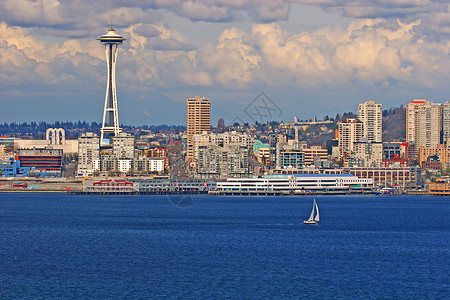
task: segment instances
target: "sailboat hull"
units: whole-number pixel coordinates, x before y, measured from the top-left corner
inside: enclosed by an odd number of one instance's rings
[[[303,221],[303,224],[319,224],[315,221],[312,221],[307,220]]]

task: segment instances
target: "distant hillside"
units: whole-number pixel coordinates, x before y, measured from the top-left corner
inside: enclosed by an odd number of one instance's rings
[[[0,136],[31,137],[41,139],[45,139],[45,133],[48,128],[64,128],[67,139],[74,139],[79,137],[83,132],[89,132],[100,133],[101,123],[93,122],[89,123],[84,121],[72,122],[67,121],[63,122],[57,121],[53,123],[49,123],[42,121],[43,122],[17,123],[9,123],[0,124]],[[185,130],[186,126],[170,125],[151,125],[133,126],[121,124],[121,126],[125,132],[132,133],[138,137],[141,130],[150,131],[154,133],[165,132],[177,132]]]
[[[405,141],[406,133],[406,111],[402,104],[401,106],[396,108],[392,108],[383,111],[383,141],[388,142],[395,140]]]

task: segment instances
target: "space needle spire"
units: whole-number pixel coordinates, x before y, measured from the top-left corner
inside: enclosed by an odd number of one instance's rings
[[[118,47],[126,39],[119,35],[118,35],[111,25],[111,28],[107,30],[106,34],[97,39],[105,46],[105,51],[107,63],[107,83],[103,116],[101,131],[101,143],[105,143],[103,138],[118,135],[122,130],[119,126],[118,113],[116,89],[116,78],[115,73]]]

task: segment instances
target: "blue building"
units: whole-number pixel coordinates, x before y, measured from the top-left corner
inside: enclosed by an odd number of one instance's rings
[[[303,165],[303,154],[301,151],[297,150],[283,150],[281,151],[280,152],[280,159],[279,161],[280,167],[288,167],[301,168]]]
[[[61,171],[43,170],[36,169],[35,167],[25,166],[21,166],[21,160],[15,160],[12,158],[5,162],[0,162],[0,176],[5,177],[61,177]]]

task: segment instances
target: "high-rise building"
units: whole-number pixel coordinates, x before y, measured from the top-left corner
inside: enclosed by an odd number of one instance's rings
[[[269,137],[269,161],[270,159],[269,166],[267,167],[271,168],[276,167],[277,156],[278,150],[277,144],[278,140],[278,136],[274,134],[271,134]]]
[[[354,143],[359,141],[363,136],[363,123],[356,119],[351,118],[344,122],[338,124],[339,138],[339,156],[346,156],[344,155],[350,156],[354,150]]]
[[[363,124],[363,137],[365,137],[371,142],[382,142],[382,104],[376,103],[373,101],[367,101],[358,105],[358,118]]]
[[[82,135],[78,139],[78,172],[77,172],[79,176],[92,176],[95,170],[99,170],[100,152],[100,139],[96,134],[88,132]]]
[[[208,134],[210,131],[210,100],[197,96],[194,98],[187,98],[187,144],[186,142],[187,150],[187,161],[192,163],[194,156],[194,148],[193,135],[197,134],[201,134],[206,131]]]
[[[220,118],[218,121],[217,127],[217,131],[220,133],[224,132],[225,126],[225,122],[223,118]]]
[[[134,158],[135,154],[135,150],[134,146],[135,142],[135,138],[133,135],[126,133],[120,133],[112,138],[113,152],[113,154],[116,158],[121,159],[130,159]]]
[[[442,105],[442,115],[443,135],[443,143],[447,145],[447,147],[450,147],[450,101],[448,101]]]
[[[414,100],[408,103],[407,102],[406,113],[406,142],[411,142],[416,141],[416,137],[415,135],[416,133],[415,128],[416,130],[415,114],[418,109],[424,106],[425,102],[428,102],[424,99],[414,99]]]
[[[111,28],[112,29],[107,30],[107,33],[99,38],[98,39],[105,47],[105,51],[107,62],[107,83],[103,117],[101,131],[101,143],[104,143],[105,134],[110,136],[117,135],[123,130],[119,127],[118,112],[116,89],[116,77],[115,73],[118,49],[118,47],[126,39],[117,34],[115,30]]]
[[[442,104],[429,102],[427,101],[415,111],[415,142],[417,148],[423,147],[428,148],[434,148],[441,144],[442,120]]]

